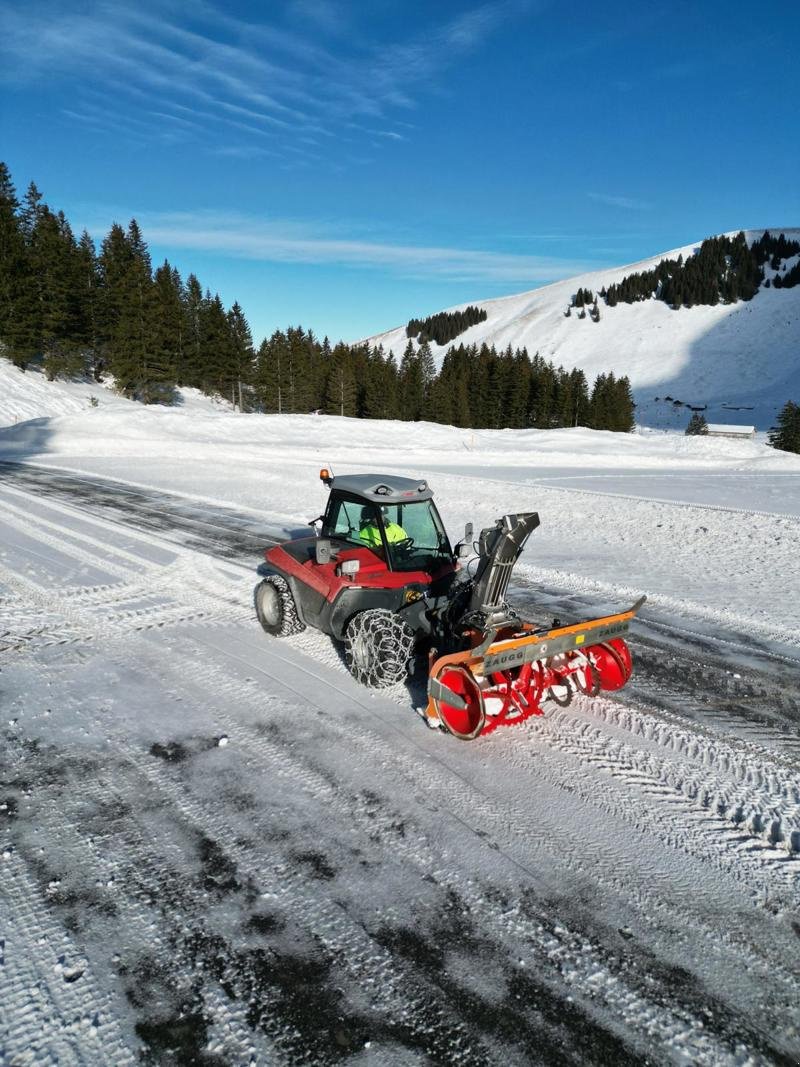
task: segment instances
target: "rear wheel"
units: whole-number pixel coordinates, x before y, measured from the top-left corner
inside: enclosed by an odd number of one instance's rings
[[[344,638],[345,661],[354,678],[363,684],[373,688],[385,688],[403,681],[407,677],[414,652],[415,638],[413,631],[398,615],[386,609],[371,609],[359,613],[352,618],[345,629]]]
[[[274,636],[289,636],[302,632],[305,628],[304,623],[300,620],[292,593],[285,579],[279,575],[270,575],[257,586],[255,592],[255,607],[260,624],[266,632]]]

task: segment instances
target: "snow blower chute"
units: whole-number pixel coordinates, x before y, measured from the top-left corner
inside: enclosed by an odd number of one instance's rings
[[[471,523],[453,550],[426,482],[377,474],[333,476],[325,469],[319,475],[330,491],[326,512],[310,525],[320,525],[315,535],[286,542],[265,551],[270,572],[256,589],[256,611],[267,633],[283,637],[313,626],[344,642],[345,662],[356,679],[373,687],[387,687],[405,680],[417,654],[427,654],[429,665],[427,719],[466,741],[543,713],[542,704],[547,698],[566,706],[576,691],[591,696],[623,687],[631,675],[631,655],[623,637],[645,598],[623,612],[567,625],[542,626],[521,619],[505,599],[512,571],[526,541],[540,523],[536,512],[505,515],[483,531],[474,545]]]

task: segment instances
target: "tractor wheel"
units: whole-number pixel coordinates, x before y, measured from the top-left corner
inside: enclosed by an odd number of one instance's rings
[[[257,586],[255,592],[255,608],[260,624],[268,634],[282,637],[289,636],[302,632],[306,626],[299,618],[293,595],[285,579],[279,575],[270,575]]]
[[[359,613],[350,620],[344,634],[344,646],[346,663],[353,677],[361,683],[373,688],[386,688],[404,680],[409,670],[409,665],[414,653],[415,637],[413,632],[399,616],[388,609],[371,609]]]

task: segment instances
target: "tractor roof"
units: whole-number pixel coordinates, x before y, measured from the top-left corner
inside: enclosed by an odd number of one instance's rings
[[[432,499],[433,493],[425,480],[412,479],[385,474],[353,474],[333,477],[330,481],[330,488],[358,496],[370,501],[380,503],[405,503],[413,501],[422,501]]]

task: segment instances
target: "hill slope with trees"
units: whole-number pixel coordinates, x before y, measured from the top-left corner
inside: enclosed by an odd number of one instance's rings
[[[771,427],[785,402],[800,395],[800,228],[775,228],[720,235],[623,267],[600,270],[516,295],[470,302],[439,314],[453,316],[475,304],[487,313],[485,321],[474,323],[458,336],[458,344],[494,346],[498,351],[523,349],[567,370],[580,369],[590,381],[607,372],[630,379],[639,423],[684,430],[693,407],[704,408],[708,421],[754,423],[762,431]],[[368,341],[398,355],[408,342],[405,326],[369,337]],[[448,347],[428,343],[437,365],[442,365]]]
[[[0,354],[21,370],[40,366],[49,379],[71,378],[110,382],[124,398],[149,404],[174,402],[176,390],[190,388],[222,397],[241,410],[293,414],[313,412],[378,419],[428,420],[478,428],[583,426],[628,432],[634,427],[634,407],[628,379],[602,368],[592,383],[582,372],[567,370],[520,347],[464,344],[450,348],[438,369],[427,336],[450,340],[487,315],[480,307],[408,324],[410,335],[398,359],[380,345],[331,343],[298,326],[278,331],[255,348],[243,310],[236,302],[229,309],[191,273],[185,278],[167,261],[153,269],[145,238],[134,218],[125,227],[115,222],[97,249],[86,231],[77,240],[64,213],[51,210],[33,183],[20,201],[7,168],[0,163]]]

